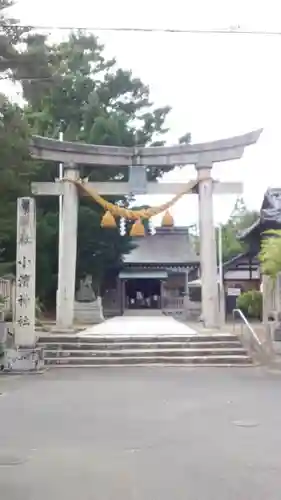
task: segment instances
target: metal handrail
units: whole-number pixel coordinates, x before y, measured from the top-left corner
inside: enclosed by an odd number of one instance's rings
[[[243,313],[240,309],[233,309],[233,317],[235,321],[235,314],[239,314],[239,315],[248,329],[251,333],[253,337],[259,346],[260,347],[262,347],[262,343],[254,330]]]

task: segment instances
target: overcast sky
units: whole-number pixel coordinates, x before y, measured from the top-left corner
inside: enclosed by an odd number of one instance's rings
[[[242,180],[245,187],[245,200],[250,208],[259,208],[264,191],[270,186],[281,187],[281,155],[279,146],[281,135],[281,74],[280,69],[281,37],[237,35],[213,35],[103,32],[99,35],[105,45],[107,54],[116,56],[119,65],[133,70],[134,74],[150,85],[152,98],[157,106],[171,104],[172,110],[168,123],[170,131],[167,141],[172,144],[183,134],[191,132],[193,142],[209,141],[243,133],[263,126],[264,132],[258,144],[249,148],[240,162],[224,163],[215,167],[213,176],[222,180]],[[243,29],[281,30],[279,0],[175,0],[166,3],[155,0],[144,0],[140,3],[127,0],[100,2],[81,0],[77,3],[66,0],[48,0],[39,4],[38,0],[19,0],[14,13],[25,24],[68,26],[133,27],[182,28],[226,28],[239,25]],[[173,212],[178,225],[191,224],[197,220],[197,205],[195,196],[190,196],[179,202]],[[221,196],[215,198],[215,217],[217,222],[223,222],[228,216],[235,200],[232,196]],[[180,174],[181,181],[192,176],[192,168],[188,168]],[[157,197],[149,202],[157,204],[162,200]]]

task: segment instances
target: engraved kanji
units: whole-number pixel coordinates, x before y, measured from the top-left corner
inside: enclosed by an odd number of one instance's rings
[[[25,245],[31,243],[32,241],[31,237],[30,237],[26,231],[23,231],[20,235],[19,239],[19,243],[22,245]]]
[[[21,201],[21,206],[24,216],[29,215],[30,211],[30,200],[26,198],[23,198]]]
[[[26,274],[23,274],[22,276],[21,274],[18,280],[18,286],[21,287],[28,287],[30,280],[30,275]]]
[[[27,265],[31,264],[31,260],[26,258],[25,256],[21,259],[23,260],[19,260],[18,263],[18,264],[22,266],[24,270],[27,266]]]
[[[17,300],[21,307],[25,306],[25,308],[28,304],[28,303],[30,300],[29,296],[25,293],[26,294],[20,294]]]
[[[17,322],[19,326],[23,327],[24,326],[29,326],[30,324],[29,318],[26,316],[20,316]]]

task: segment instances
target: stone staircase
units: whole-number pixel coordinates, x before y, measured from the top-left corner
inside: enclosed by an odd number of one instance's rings
[[[229,334],[217,334],[208,335],[204,334],[192,335],[103,335],[87,336],[55,335],[41,337],[38,344],[44,348],[46,365],[61,367],[89,367],[112,366],[151,366],[156,365],[179,366],[249,366],[253,365],[252,359],[242,345],[237,336]]]

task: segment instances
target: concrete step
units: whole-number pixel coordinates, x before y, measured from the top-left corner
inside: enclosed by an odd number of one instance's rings
[[[45,335],[40,338],[39,345],[44,347],[45,359],[46,364],[50,366],[71,367],[128,366],[152,366],[156,365],[181,366],[248,366],[252,365],[252,360],[236,335],[224,333],[197,334],[192,331],[185,334],[180,333],[172,334],[146,333],[145,329],[137,334],[131,333],[105,334],[55,335]]]
[[[151,365],[165,365],[176,366],[180,365],[189,366],[199,365],[210,366],[231,366],[235,365],[244,366],[252,365],[252,359],[247,355],[241,355],[228,356],[222,355],[194,356],[166,356],[162,355],[152,356],[141,356],[135,357],[131,356],[117,357],[113,360],[110,356],[102,357],[84,357],[86,358],[75,357],[45,358],[46,365],[50,365],[69,367],[80,367],[111,366],[130,365],[134,366]]]
[[[159,350],[157,349],[133,349],[111,350],[72,350],[64,351],[59,349],[49,350],[45,350],[45,358],[65,358],[69,357],[80,358],[90,358],[95,357],[104,358],[111,357],[109,358],[133,357],[157,357],[161,356],[180,357],[206,356],[213,355],[223,355],[227,357],[235,355],[247,355],[247,353],[243,347],[229,349],[227,348],[217,348],[195,349],[190,348],[174,349],[167,348]]]
[[[75,344],[88,343],[106,343],[110,344],[117,343],[130,343],[135,342],[139,343],[152,342],[156,342],[161,343],[166,341],[169,342],[202,342],[200,341],[209,342],[214,342],[218,341],[225,342],[233,341],[235,342],[239,341],[237,335],[227,334],[213,334],[183,335],[163,334],[155,335],[151,334],[141,335],[128,334],[124,333],[123,335],[118,334],[114,335],[113,334],[107,335],[91,335],[87,336],[81,335],[56,335],[40,336],[39,344],[49,344],[54,343],[58,344],[67,343]]]
[[[44,350],[52,350],[56,349],[61,351],[102,350],[112,350],[135,349],[168,349],[195,348],[203,349],[208,348],[212,349],[215,348],[229,348],[229,349],[241,347],[239,340],[233,341],[223,341],[225,342],[217,341],[211,341],[203,342],[205,341],[193,342],[188,341],[178,342],[170,341],[149,342],[117,342],[113,343],[105,342],[82,342],[76,343],[65,342],[57,343],[53,342],[44,344],[40,342],[40,345],[44,346]]]
[[[206,368],[210,367],[215,368],[236,368],[240,367],[246,368],[250,368],[254,366],[252,363],[235,363],[233,364],[228,362],[222,363],[207,363],[202,364],[190,363],[178,364],[180,363],[173,363],[172,361],[163,363],[162,362],[156,363],[153,362],[149,363],[143,362],[136,364],[135,362],[124,364],[116,363],[118,364],[113,363],[113,362],[107,365],[103,364],[95,364],[95,365],[84,363],[86,364],[78,364],[80,363],[68,365],[52,363],[54,364],[46,364],[49,369],[53,368],[70,369],[85,369],[108,368],[106,369],[115,368],[126,368],[147,367],[151,368],[156,367],[165,367],[167,368],[176,367],[185,369],[197,367]]]

